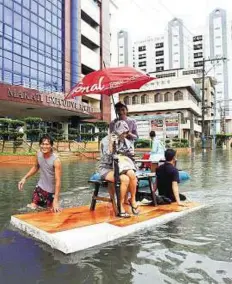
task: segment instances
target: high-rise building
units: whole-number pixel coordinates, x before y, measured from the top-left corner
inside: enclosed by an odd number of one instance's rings
[[[209,18],[209,54],[210,58],[220,58],[224,57],[224,58],[228,59],[228,35],[229,35],[227,27],[227,18],[226,11],[222,9],[217,8],[210,13]],[[220,61],[216,63],[211,73],[214,73],[214,77],[216,78],[218,83],[216,87],[216,100],[224,101],[224,105],[228,112],[229,105],[228,98],[229,100],[228,73],[228,64],[227,60],[223,60],[225,61]]]
[[[110,6],[113,0],[75,0],[69,1],[55,0],[0,0],[0,75],[1,89],[18,86],[22,86],[26,88],[29,93],[31,89],[39,92],[62,93],[68,92],[85,75],[92,71],[100,69],[103,66],[110,66]],[[88,96],[75,100],[81,103],[81,101],[101,111],[101,117],[105,120],[110,120],[110,100],[108,96]],[[20,92],[24,91],[21,87]]]
[[[154,37],[149,37],[144,40],[135,42],[133,46],[133,66],[136,68],[140,69],[146,73],[158,71],[163,71],[165,68],[165,63],[167,67],[167,61],[166,63],[167,58],[165,55],[166,51],[165,48],[164,37],[165,36],[162,35]]]
[[[129,39],[128,32],[123,30],[122,30],[117,33],[117,38],[118,44],[117,42],[118,48],[118,66],[128,66],[130,65],[129,58],[130,47],[129,44]]]
[[[184,68],[185,62],[185,55],[184,48],[185,50],[184,43],[184,37],[183,22],[181,19],[175,18],[169,22],[168,25],[168,37],[169,57],[169,69]]]

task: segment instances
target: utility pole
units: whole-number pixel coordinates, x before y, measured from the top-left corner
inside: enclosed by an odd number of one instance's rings
[[[203,62],[202,77],[202,149],[205,149],[205,58],[203,58]]]
[[[207,107],[209,106],[205,106],[205,74],[206,76],[205,67],[205,63],[208,62],[212,62],[217,61],[217,62],[226,60],[225,56],[220,58],[211,58],[207,59],[203,58],[202,76],[202,149],[205,149],[206,136],[205,129],[205,109],[209,108]]]

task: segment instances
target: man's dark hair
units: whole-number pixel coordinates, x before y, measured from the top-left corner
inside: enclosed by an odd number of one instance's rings
[[[176,151],[172,149],[167,149],[165,152],[165,158],[167,162],[168,160],[168,162],[172,161],[176,154]]]
[[[150,134],[150,138],[156,137],[156,135],[155,131],[150,131],[149,136]]]
[[[40,139],[39,141],[39,145],[41,145],[42,144],[44,140],[48,140],[52,147],[53,145],[53,141],[52,136],[51,138],[48,134],[44,134]]]
[[[118,110],[123,107],[125,107],[128,112],[128,108],[126,104],[120,101],[119,102],[115,104],[116,111],[117,110]]]

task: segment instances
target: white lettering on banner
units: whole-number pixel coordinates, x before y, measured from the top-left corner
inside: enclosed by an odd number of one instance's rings
[[[133,81],[135,80],[142,75],[136,75],[134,76],[133,76],[129,78],[125,79],[127,80],[122,80],[110,83],[109,86],[109,88],[113,88],[120,87],[118,86],[131,82],[129,81]]]
[[[109,86],[105,86],[103,83],[103,81],[105,77],[103,76],[100,77],[98,83],[94,84],[90,86],[89,85],[85,85],[81,82],[72,90],[69,96],[70,97],[72,97],[73,94],[78,93],[102,93],[100,92],[106,89],[116,88],[122,85],[131,82],[129,81],[134,81],[142,75],[136,75],[131,77],[130,77],[125,80],[121,80],[109,83]]]
[[[84,86],[82,82],[79,83],[71,92],[70,96],[73,96],[71,95],[77,92],[86,93],[97,92],[101,93],[99,92],[105,89],[104,85],[102,85],[103,79],[104,81],[104,76],[103,76],[99,78],[99,82],[96,84],[91,85],[93,86]]]

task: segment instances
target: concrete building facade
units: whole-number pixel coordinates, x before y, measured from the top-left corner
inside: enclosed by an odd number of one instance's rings
[[[2,102],[10,107],[12,98],[9,94],[13,92],[20,96],[18,115],[25,116],[32,115],[31,102],[35,105],[37,101],[29,99],[35,94],[41,96],[50,94],[51,97],[57,98],[60,102],[52,106],[68,105],[61,101],[66,93],[87,74],[102,67],[110,65],[110,6],[112,1],[104,0],[79,0],[65,1],[33,0],[21,1],[5,0],[0,2],[0,74],[1,90],[8,95],[1,97]],[[110,121],[110,99],[106,96],[94,95],[92,96],[80,97],[73,102],[79,105],[88,106],[89,117],[97,117],[106,121]],[[74,107],[73,112],[64,114],[65,119],[73,117],[77,119],[88,116],[85,110],[84,116],[82,110]],[[46,119],[46,112],[42,105],[38,104],[32,114],[37,116],[37,109],[41,109],[38,114],[44,114]],[[1,102],[0,115],[5,115],[5,109]],[[49,116],[56,113],[53,107]],[[62,115],[58,115],[56,119],[63,120]],[[9,111],[8,116],[12,115]]]
[[[133,46],[133,67],[134,67],[143,71],[147,73],[157,71],[162,71],[167,68],[168,64],[167,58],[165,55],[166,53],[164,35],[160,35],[160,36],[153,37],[149,37],[144,40],[135,42]]]
[[[117,37],[118,55],[118,66],[120,67],[125,66],[129,66],[130,64],[129,55],[130,51],[129,40],[129,36],[127,31],[122,30],[118,32]]]
[[[180,114],[181,118],[181,137],[189,140],[192,147],[194,147],[195,139],[201,135],[201,127],[200,123],[201,115],[201,104],[200,91],[193,79],[186,76],[187,77],[173,78],[163,77],[150,82],[137,91],[133,91],[120,94],[120,100],[124,101],[128,106],[129,114],[133,116],[138,115],[146,116],[166,114]]]

